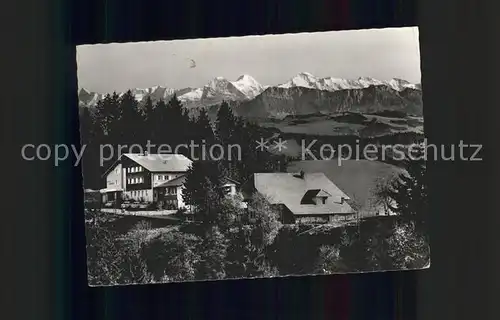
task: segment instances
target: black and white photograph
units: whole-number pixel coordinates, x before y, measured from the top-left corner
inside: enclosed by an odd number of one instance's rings
[[[432,149],[436,158],[439,149],[425,143],[418,27],[393,28],[126,43],[77,45],[77,64],[81,151],[79,155],[83,172],[88,284],[92,286],[102,286],[302,276],[423,269],[431,267],[427,218],[428,206],[426,174],[427,150]]]

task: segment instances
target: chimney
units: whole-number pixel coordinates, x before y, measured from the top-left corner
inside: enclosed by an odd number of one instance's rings
[[[296,174],[294,176],[298,178],[303,179],[305,174],[306,173],[302,170],[300,171]]]

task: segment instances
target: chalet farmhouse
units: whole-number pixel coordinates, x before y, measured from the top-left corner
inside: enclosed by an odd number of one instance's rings
[[[281,219],[283,223],[326,223],[353,216],[355,212],[347,202],[350,198],[322,173],[307,173],[301,172],[296,174],[292,173],[255,173],[252,178],[242,186],[242,193],[245,200],[249,200],[256,191],[266,197],[271,204],[276,206],[282,214]]]
[[[182,191],[186,178],[185,174],[171,180],[162,183],[154,187],[154,201],[162,201],[165,205],[165,209],[174,209],[189,208],[185,204],[182,197]],[[229,196],[235,196],[237,193],[237,182],[228,178],[222,178],[223,185],[222,186],[226,195]]]
[[[185,174],[193,161],[182,155],[178,154],[134,154],[128,153],[121,156],[104,174],[106,182],[106,188],[101,190],[104,202],[113,201],[121,197],[125,199],[150,202],[154,201],[154,188],[167,181],[172,180]]]
[[[177,154],[134,154],[128,153],[122,155],[104,174],[106,182],[106,188],[100,190],[103,203],[113,202],[117,204],[117,200],[148,202],[157,202],[163,208],[173,210],[183,209],[187,207],[183,200],[182,191],[186,177],[185,174],[193,162],[183,155]],[[223,187],[227,195],[235,195],[237,191],[237,182],[230,179],[224,179],[224,183]]]

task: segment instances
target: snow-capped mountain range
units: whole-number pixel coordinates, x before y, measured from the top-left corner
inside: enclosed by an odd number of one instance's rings
[[[387,81],[383,81],[367,77],[361,77],[355,80],[329,77],[323,78],[319,78],[307,72],[301,72],[285,83],[274,86],[266,86],[261,84],[251,76],[246,74],[241,76],[234,81],[228,80],[222,77],[217,77],[209,81],[205,86],[198,88],[192,88],[176,89],[159,86],[148,88],[136,88],[131,90],[136,99],[140,102],[144,101],[149,95],[154,102],[163,99],[168,100],[175,93],[179,99],[187,107],[195,107],[213,105],[219,103],[224,100],[229,101],[242,101],[251,100],[262,94],[268,87],[286,88],[284,89],[298,87],[334,92],[340,90],[359,89],[367,88],[371,86],[386,86],[398,92],[408,88],[416,90],[420,90],[420,85],[411,83],[405,80],[399,79],[394,79]],[[79,92],[80,105],[91,106],[96,104],[99,100],[103,98],[104,94],[92,92],[82,88]]]
[[[277,86],[281,88],[302,87],[321,90],[330,91],[367,88],[373,85],[377,86],[381,85],[385,85],[397,91],[401,91],[406,88],[419,89],[419,84],[413,84],[405,80],[394,78],[388,81],[383,81],[368,77],[361,77],[356,80],[337,78],[330,77],[320,78],[316,77],[310,73],[306,72],[302,72],[297,75],[285,83]]]
[[[149,96],[153,101],[157,101],[161,99],[167,100],[176,94],[180,101],[184,103],[186,107],[191,107],[217,104],[224,100],[231,101],[241,101],[253,99],[268,87],[262,85],[249,75],[242,75],[235,81],[230,81],[222,77],[217,77],[209,81],[205,86],[198,88],[192,88],[176,89],[159,86],[148,88],[135,88],[130,90],[138,102],[142,102]],[[92,92],[82,88],[79,92],[80,105],[92,106],[105,96],[103,94]],[[124,93],[119,93],[120,97]]]

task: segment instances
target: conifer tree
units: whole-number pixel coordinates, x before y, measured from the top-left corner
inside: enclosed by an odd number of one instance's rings
[[[191,138],[193,142],[201,146],[194,151],[198,151],[198,153],[194,155],[198,159],[203,156],[205,160],[209,160],[210,154],[210,148],[215,142],[215,135],[209,118],[206,109],[201,109],[199,114],[197,118],[195,117],[191,118],[190,130],[191,134]],[[201,153],[202,149],[200,148],[203,144],[207,153],[208,154],[202,155]]]
[[[414,222],[418,228],[422,228],[425,222],[428,209],[428,196],[426,176],[425,174],[426,170],[425,159],[422,157],[424,150],[420,148],[416,150],[411,159],[406,159],[404,162],[405,171],[401,173],[394,179],[387,184],[379,187],[376,194],[383,204],[387,206],[389,211],[397,214],[404,218]]]
[[[144,105],[143,110],[143,128],[144,138],[147,140],[154,141],[155,139],[154,125],[155,117],[154,119],[155,113],[155,107],[150,96],[148,96]]]
[[[220,205],[224,195],[222,188],[222,174],[216,162],[212,161],[194,161],[192,165],[186,173],[186,179],[183,191],[183,199],[185,203],[191,206],[191,209],[195,214],[196,219],[210,225],[216,221],[218,206]]]
[[[176,148],[174,147],[181,144],[189,144],[189,135],[187,130],[189,126],[190,121],[188,112],[183,108],[182,104],[175,93],[170,100],[167,105],[168,115],[167,113],[168,121],[168,130],[170,137],[172,148]]]
[[[169,111],[166,104],[163,100],[159,100],[156,105],[154,109],[154,116],[152,120],[153,125],[152,126],[153,135],[154,139],[154,144],[170,144],[169,125],[170,127],[169,119]]]
[[[119,144],[125,144],[130,145],[140,143],[144,143],[142,135],[142,118],[138,108],[138,103],[130,89],[120,97],[120,124],[119,135],[120,139]]]
[[[224,145],[228,144],[233,141],[235,130],[236,118],[234,115],[227,102],[223,101],[220,107],[217,114],[216,127],[217,137],[220,143]]]
[[[214,142],[215,137],[211,122],[210,121],[207,111],[205,109],[201,109],[198,118],[194,121],[196,121],[196,132],[198,136],[198,139],[205,139],[206,141],[211,143]]]
[[[101,129],[95,118],[87,107],[80,108],[80,126],[81,142],[82,148],[85,148],[85,152],[81,163],[83,172],[85,188],[89,188],[96,189],[100,187],[100,172],[98,168],[99,160],[99,141],[101,133]]]
[[[108,136],[108,140],[112,140],[112,137],[117,135],[116,131],[120,115],[119,103],[119,99],[118,95],[115,91],[112,95],[108,94],[102,99],[97,102],[96,109],[97,120],[101,127],[102,132],[107,136]]]

